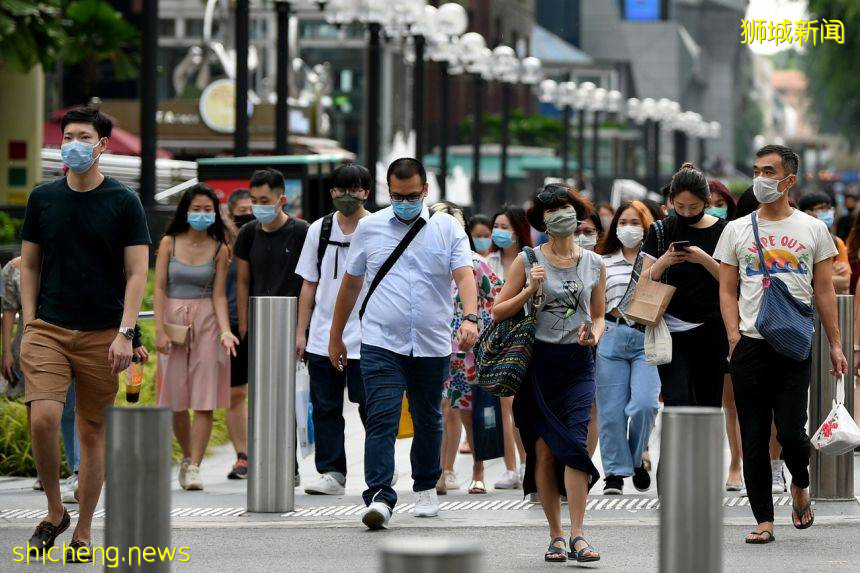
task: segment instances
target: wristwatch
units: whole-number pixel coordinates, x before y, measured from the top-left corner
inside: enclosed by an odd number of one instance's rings
[[[472,322],[477,325],[478,323],[478,316],[475,314],[469,314],[464,316],[464,320]]]
[[[134,327],[120,327],[119,329],[119,333],[121,334],[126,338],[131,341],[134,337],[134,333],[135,331]]]

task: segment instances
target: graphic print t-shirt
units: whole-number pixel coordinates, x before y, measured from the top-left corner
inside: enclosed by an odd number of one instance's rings
[[[764,259],[770,276],[782,280],[796,299],[812,305],[813,291],[813,268],[815,264],[835,256],[837,252],[834,242],[826,226],[823,222],[796,209],[791,216],[779,221],[758,220],[759,232]],[[762,282],[763,274],[753,233],[751,215],[730,222],[724,231],[715,250],[714,259],[739,268],[740,285],[739,309],[741,334],[754,338],[763,338],[755,329],[755,322],[760,308],[763,291]]]

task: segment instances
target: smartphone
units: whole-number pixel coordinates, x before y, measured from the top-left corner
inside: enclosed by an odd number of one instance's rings
[[[678,241],[671,243],[673,250],[677,251],[686,250],[690,247],[690,241],[686,240],[684,241]]]
[[[585,330],[583,339],[585,340],[589,340],[592,336],[592,328],[593,326],[591,322],[584,322]]]

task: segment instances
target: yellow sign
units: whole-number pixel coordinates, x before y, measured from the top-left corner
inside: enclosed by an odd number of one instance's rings
[[[844,44],[844,24],[839,20],[827,20],[800,21],[794,23],[787,19],[779,22],[760,20],[741,20],[741,44],[775,42],[777,46],[783,43],[796,43],[801,46],[811,40],[814,46],[826,40],[833,41],[840,44]],[[792,27],[794,27],[794,35],[792,36]]]
[[[223,78],[210,83],[203,91],[199,100],[199,114],[205,125],[214,131],[226,134],[235,132],[235,98],[236,94],[235,83],[232,79]],[[248,117],[252,117],[253,105],[249,99],[248,104]]]

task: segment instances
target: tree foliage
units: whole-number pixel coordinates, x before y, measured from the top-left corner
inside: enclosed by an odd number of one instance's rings
[[[61,9],[60,0],[0,0],[0,63],[12,70],[25,73],[38,64],[46,68],[50,67],[60,53],[65,36],[64,30],[59,16]]]

